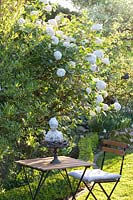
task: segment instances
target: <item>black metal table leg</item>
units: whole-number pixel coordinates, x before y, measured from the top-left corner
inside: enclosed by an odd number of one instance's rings
[[[23,165],[23,168],[25,176],[26,181],[28,184],[28,185],[32,199],[33,200],[33,196],[34,196],[32,191],[28,177],[26,173],[25,167]]]
[[[49,173],[51,172],[49,171],[47,171],[45,176],[45,172],[43,171],[41,172],[41,176],[37,187],[35,191],[35,192],[34,194],[31,188],[29,180],[27,175],[26,172],[25,167],[24,170],[26,181],[28,184],[28,185],[30,192],[32,200],[36,200],[37,195],[39,192],[46,179],[47,178]]]
[[[62,172],[62,170],[59,170],[60,174],[61,174],[65,181],[69,186],[71,190],[72,193],[72,187],[68,174],[66,169],[62,169],[65,171],[65,176]]]

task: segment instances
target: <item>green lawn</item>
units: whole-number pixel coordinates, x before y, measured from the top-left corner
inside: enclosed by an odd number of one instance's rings
[[[111,200],[132,200],[133,194],[133,152],[126,155],[123,170],[123,175],[121,179],[121,182],[117,185],[116,189],[113,194]],[[67,198],[64,198],[70,194],[70,192],[68,186],[65,182],[63,178],[60,174],[56,174],[51,177],[51,178],[46,180],[45,187],[43,186],[38,196],[37,200],[63,200]],[[4,193],[0,193],[0,200],[29,200],[31,199],[29,194],[28,187],[24,186],[25,187],[15,188]],[[116,157],[112,158],[110,157],[107,162],[106,167],[111,169],[109,170],[112,170],[117,169],[119,164],[119,159],[116,159]],[[107,198],[101,193],[96,190],[95,193],[98,198],[98,200],[104,200]],[[86,192],[79,196],[78,196],[77,200],[85,200],[85,197],[87,193]],[[88,200],[94,200],[90,194],[90,196]],[[110,185],[105,187],[107,191],[110,187]],[[36,186],[36,183],[33,183],[34,186]],[[71,178],[71,181],[75,180]],[[73,184],[75,185],[74,181]]]
[[[123,170],[123,174],[121,180],[118,184],[112,196],[111,200],[129,200],[133,199],[133,153],[129,153],[131,154],[127,154],[125,158]],[[100,192],[96,190],[94,192],[98,198],[98,200],[103,200],[107,198]],[[112,164],[117,170],[119,163],[114,158],[111,164],[109,164],[108,168],[112,169]],[[87,191],[83,193],[76,199],[79,200],[84,200],[87,194]],[[105,186],[107,192],[109,190],[112,183]],[[89,200],[94,200],[94,197],[93,199],[91,194],[88,199]],[[94,188],[98,189],[100,188],[96,187]]]

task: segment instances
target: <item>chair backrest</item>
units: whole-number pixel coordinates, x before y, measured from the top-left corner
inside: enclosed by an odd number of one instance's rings
[[[120,168],[120,176],[122,173],[123,164],[124,160],[124,157],[126,153],[126,150],[129,146],[127,143],[116,141],[105,139],[102,141],[102,150],[104,153],[101,166],[101,170],[103,168],[106,152],[107,152],[111,153],[116,154],[122,157]]]

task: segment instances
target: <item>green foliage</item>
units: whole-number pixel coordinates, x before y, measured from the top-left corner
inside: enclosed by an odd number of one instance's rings
[[[78,144],[80,153],[79,154],[79,158],[86,161],[93,161],[94,157],[94,152],[96,151],[99,139],[98,141],[98,134],[96,133],[92,133],[94,134],[91,134],[81,138],[80,139]]]
[[[47,156],[50,154],[46,150],[46,148],[40,147],[40,142],[44,137],[43,130],[48,131],[48,120],[55,115],[59,119],[60,128],[63,133],[65,138],[70,140],[70,143],[75,142],[80,136],[80,132],[77,136],[74,131],[83,122],[82,118],[85,116],[89,122],[94,117],[102,115],[96,109],[97,105],[96,100],[97,95],[103,95],[104,91],[99,91],[96,87],[96,78],[107,82],[108,99],[104,98],[103,102],[98,104],[102,112],[106,115],[106,111],[102,110],[105,102],[109,105],[109,112],[111,116],[114,111],[114,105],[110,103],[110,98],[118,96],[118,101],[127,104],[125,101],[129,96],[131,81],[121,79],[125,72],[129,72],[130,68],[129,63],[131,55],[124,56],[128,47],[122,39],[121,35],[118,30],[113,32],[106,38],[101,35],[106,35],[99,31],[92,31],[91,28],[93,23],[88,19],[87,12],[78,17],[72,15],[70,19],[65,15],[58,14],[57,24],[51,26],[48,20],[50,17],[50,12],[46,10],[47,7],[38,1],[26,1],[25,5],[23,1],[9,1],[2,1],[1,11],[2,21],[0,24],[0,81],[0,181],[5,187],[9,188],[12,184],[21,170],[16,168],[14,161],[15,160],[40,156]],[[109,66],[102,62],[102,59],[97,58],[97,63],[99,70],[92,72],[90,63],[86,60],[86,56],[98,49],[103,49],[105,57],[110,57],[111,64]],[[62,68],[66,71],[65,75],[60,78],[57,74],[57,70]],[[57,59],[53,56],[55,51],[59,51],[63,54],[61,59]],[[59,38],[58,44],[54,43],[51,36],[51,32]],[[99,37],[105,41],[101,44],[96,44],[96,38]],[[87,94],[86,88],[91,88],[91,94]],[[63,42],[68,42],[70,46],[66,47]],[[48,24],[52,30],[47,32]],[[62,35],[58,33],[56,31],[62,31]],[[55,4],[52,9],[55,10]],[[127,58],[128,62],[124,62]],[[71,64],[72,60],[75,64]]]
[[[58,174],[58,175],[55,174],[47,178],[45,182],[45,183],[42,187],[37,197],[38,200],[46,199],[49,200],[54,199],[52,200],[62,199],[70,195],[71,191],[69,185],[67,184],[66,183],[61,175]],[[24,186],[10,190],[6,192],[0,193],[0,200],[28,200],[31,198],[30,195],[28,186]],[[33,182],[31,185],[31,186],[34,191],[37,186],[37,182]],[[73,190],[76,186],[76,182],[73,180],[71,180],[73,188]]]

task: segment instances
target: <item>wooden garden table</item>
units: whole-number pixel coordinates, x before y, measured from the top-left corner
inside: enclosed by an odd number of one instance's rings
[[[16,161],[16,163],[22,166],[24,170],[26,181],[28,184],[32,200],[36,200],[37,195],[49,174],[51,170],[59,170],[59,171],[65,179],[70,187],[70,188],[72,192],[72,188],[71,184],[67,171],[68,168],[83,167],[84,167],[84,172],[81,178],[78,183],[77,187],[74,193],[73,194],[72,200],[76,199],[75,196],[77,192],[83,177],[85,172],[88,167],[92,166],[92,163],[69,157],[63,156],[58,156],[58,158],[61,162],[57,164],[50,163],[53,158],[54,157],[38,158],[32,159],[20,160]],[[28,176],[26,172],[26,169],[27,167],[33,169],[33,170],[37,170],[41,172],[41,174],[36,190],[33,192],[32,188],[31,188]],[[62,170],[66,171],[65,172],[65,176],[62,174]]]

